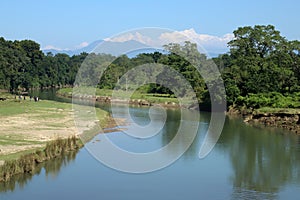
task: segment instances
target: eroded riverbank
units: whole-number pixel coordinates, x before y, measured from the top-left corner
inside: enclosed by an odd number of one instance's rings
[[[268,108],[263,108],[254,110],[248,109],[249,110],[243,109],[245,110],[241,109],[230,108],[228,112],[228,115],[237,115],[242,117],[245,123],[252,125],[263,125],[267,127],[272,127],[281,128],[287,130],[288,130],[297,134],[300,134],[300,109],[284,109],[276,108],[272,109]]]

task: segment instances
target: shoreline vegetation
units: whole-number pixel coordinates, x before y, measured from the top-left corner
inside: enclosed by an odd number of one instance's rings
[[[86,95],[88,96],[75,95],[75,98],[79,99],[86,100],[94,101],[102,103],[110,103],[113,101],[116,103],[128,103],[132,105],[149,106],[155,105],[159,104],[161,106],[171,108],[179,108],[180,106],[178,99],[168,94],[148,93],[143,93],[138,91],[133,93],[133,94],[130,98],[129,102],[125,100],[130,93],[129,91],[119,90],[116,91],[118,94],[119,99],[113,100],[112,101],[112,96],[113,90],[107,89],[102,89],[96,88],[95,93],[95,95]],[[61,97],[68,98],[74,98],[73,95],[73,88],[62,88],[58,90],[57,89],[56,95]]]
[[[8,160],[3,163],[0,167],[0,182],[4,181],[5,182],[10,180],[13,176],[24,173],[30,173],[30,174],[34,173],[36,168],[38,168],[38,165],[44,162],[58,157],[63,156],[69,152],[79,150],[83,145],[77,137],[73,136],[66,139],[62,139],[60,138],[46,143],[46,147],[41,150],[37,150],[31,153],[27,153],[14,160]]]
[[[256,126],[261,125],[271,127],[281,128],[285,130],[288,130],[297,134],[300,134],[300,93],[298,92],[283,94],[276,92],[265,93],[251,94],[251,93],[244,97],[238,97],[234,105],[229,106],[228,111],[228,115],[238,115],[243,117],[245,123]]]
[[[27,96],[20,99],[11,94],[1,91],[0,96],[3,100],[0,101],[0,119],[2,123],[0,127],[0,181],[8,181],[14,175],[22,173],[33,173],[35,168],[42,162],[58,157],[72,151],[76,151],[83,146],[84,142],[80,139],[84,136],[76,136],[76,129],[73,116],[72,104],[45,100],[41,100],[36,102]],[[101,127],[109,126],[113,126],[108,113],[96,107],[96,113]],[[82,134],[96,134],[90,132]],[[88,124],[90,127],[96,124]]]
[[[267,127],[273,127],[282,128],[288,130],[297,134],[300,134],[300,111],[299,106],[300,94],[295,94],[292,100],[288,100],[279,94],[271,94],[274,96],[279,95],[279,98],[270,99],[264,100],[269,103],[263,103],[260,97],[259,103],[252,99],[253,95],[249,98],[244,98],[239,100],[240,106],[229,106],[228,110],[225,114],[232,116],[238,116],[242,117],[244,122],[251,125],[263,125]],[[159,104],[165,107],[180,108],[180,105],[175,100],[177,99],[166,96],[155,96],[155,94],[144,94],[137,92],[132,97],[129,103],[134,105],[149,106],[155,104]],[[101,102],[106,103],[110,103],[111,100],[112,90],[103,90],[97,88],[94,96],[87,96],[77,97],[82,99]],[[57,95],[67,98],[72,98],[72,88],[62,88],[57,91]],[[250,100],[254,101],[249,104],[245,103]],[[128,103],[121,100],[117,103]],[[256,106],[255,110],[250,106]],[[270,106],[273,105],[273,107],[262,107],[265,106]],[[263,96],[267,96],[266,94]]]

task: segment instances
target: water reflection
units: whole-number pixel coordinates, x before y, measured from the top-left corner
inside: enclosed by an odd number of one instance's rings
[[[195,123],[191,122],[188,126],[198,125],[198,133],[192,144],[187,151],[183,154],[182,158],[185,159],[192,159],[197,160],[198,158],[199,150],[204,137],[207,131],[210,119],[210,114],[206,112],[201,112],[200,117],[200,122]],[[163,130],[162,129],[163,132],[161,136],[162,142],[162,146],[164,146],[168,144],[174,137],[177,133],[178,129],[180,125],[181,114],[180,110],[176,109],[172,110],[171,109],[167,111],[168,115],[168,119]],[[186,141],[180,141],[177,145],[171,146],[169,146],[173,148],[168,150],[170,154],[175,153],[178,151],[182,151],[183,145],[187,141],[192,137],[190,132],[188,131],[190,130],[185,130],[185,137],[187,138],[182,138],[182,139]],[[190,112],[191,116],[197,114],[192,111],[185,110],[185,112]],[[190,122],[186,122],[184,123],[188,123]]]
[[[220,142],[221,143],[227,144],[220,147],[224,150],[229,153],[233,171],[231,178],[230,176],[234,188],[233,195],[234,199],[274,199],[282,187],[291,183],[300,183],[299,136],[293,135],[289,135],[292,133],[284,134],[278,130],[274,130],[263,128],[252,128],[235,119],[236,120],[227,120]]]
[[[31,181],[34,176],[39,175],[42,173],[44,173],[46,177],[52,178],[52,179],[57,177],[61,169],[66,166],[71,162],[75,160],[78,149],[77,151],[73,151],[66,153],[63,155],[50,160],[43,163],[41,163],[35,168],[34,172],[30,173],[21,174],[13,176],[9,181],[5,182],[0,182],[0,192],[12,192],[17,188],[23,189],[27,184],[27,183]]]

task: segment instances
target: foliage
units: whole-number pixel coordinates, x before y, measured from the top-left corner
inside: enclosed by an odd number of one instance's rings
[[[1,37],[0,40],[0,88],[6,89],[12,92],[17,92],[21,90],[27,90],[30,88],[53,87],[73,84],[78,69],[87,55],[86,53],[70,57],[65,54],[57,54],[54,56],[50,53],[44,55],[40,49],[40,45],[35,42],[30,40],[14,41],[7,41]]]
[[[253,27],[248,26],[240,28],[234,31],[235,40],[234,39],[228,43],[230,47],[229,62],[228,60],[228,56],[219,57],[219,60],[223,60],[226,65],[223,71],[223,78],[225,79],[227,92],[230,94],[229,98],[234,101],[240,95],[245,96],[249,93],[265,93],[269,92],[290,93],[299,91],[299,77],[299,58],[300,56],[299,51],[300,47],[298,42],[294,41],[289,41],[280,35],[279,31],[275,30],[275,27],[271,25],[265,26],[257,25]]]
[[[267,105],[283,107],[298,107],[292,98],[295,93],[300,92],[300,41],[287,41],[273,25],[257,25],[241,27],[233,31],[235,38],[228,43],[230,48],[229,52],[212,59],[199,52],[196,44],[186,41],[183,45],[170,43],[164,46],[168,53],[155,52],[151,53],[142,53],[132,58],[123,55],[118,57],[104,54],[84,53],[70,57],[65,54],[59,54],[53,55],[49,52],[46,56],[41,52],[39,44],[29,40],[17,41],[7,41],[0,37],[0,87],[15,92],[19,89],[26,89],[40,87],[47,87],[82,84],[86,86],[96,86],[101,89],[113,89],[134,90],[138,84],[143,85],[144,77],[139,75],[128,77],[129,80],[135,80],[135,83],[128,83],[126,78],[125,83],[121,77],[136,67],[146,64],[156,64],[169,67],[181,74],[166,78],[167,69],[159,70],[152,72],[156,79],[156,83],[162,81],[183,85],[180,76],[189,82],[196,94],[198,100],[201,104],[209,106],[211,101],[220,102],[224,101],[225,95],[220,86],[215,83],[221,78],[211,73],[216,64],[220,72],[225,85],[227,105],[242,105],[252,107],[258,107]],[[141,93],[150,93],[174,95],[174,91],[160,84],[151,83],[138,88]],[[175,88],[175,90],[181,91],[184,96],[188,92],[180,88]],[[276,98],[269,96],[275,94]],[[208,92],[213,91],[213,95]],[[75,79],[79,81],[74,83]]]
[[[236,105],[241,106],[245,106],[249,108],[251,107],[254,108],[268,107],[275,108],[300,108],[300,92],[296,93],[283,95],[283,94],[276,92],[271,92],[269,93],[261,93],[255,94],[251,93],[244,97],[240,96],[237,98]]]
[[[248,26],[239,28],[233,32],[235,37],[232,41],[229,42],[230,52],[214,59],[222,71],[222,75],[225,85],[227,97],[227,102],[234,105],[258,108],[263,106],[280,107],[298,107],[297,99],[294,99],[295,93],[300,91],[300,78],[299,74],[300,56],[299,52],[300,48],[299,41],[289,41],[280,35],[280,32],[276,30],[274,26],[270,25],[257,25],[253,27]]]

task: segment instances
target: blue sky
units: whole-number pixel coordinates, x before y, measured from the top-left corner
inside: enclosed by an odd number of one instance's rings
[[[37,0],[3,0],[0,4],[0,36],[10,40],[21,39],[32,39],[40,43],[42,47],[51,45],[62,48],[73,48],[83,42],[91,42],[95,40],[106,38],[129,29],[144,27],[157,27],[168,28],[180,31],[193,28],[198,33],[218,36],[222,36],[233,31],[239,26],[261,24],[273,24],[285,36],[289,39],[296,39],[300,40],[300,18],[299,13],[300,1],[296,0],[254,0],[248,1],[238,0],[207,0],[203,1],[199,0],[170,1],[166,0],[129,0],[125,1],[109,0],[105,1],[97,0],[53,0],[49,1]]]

